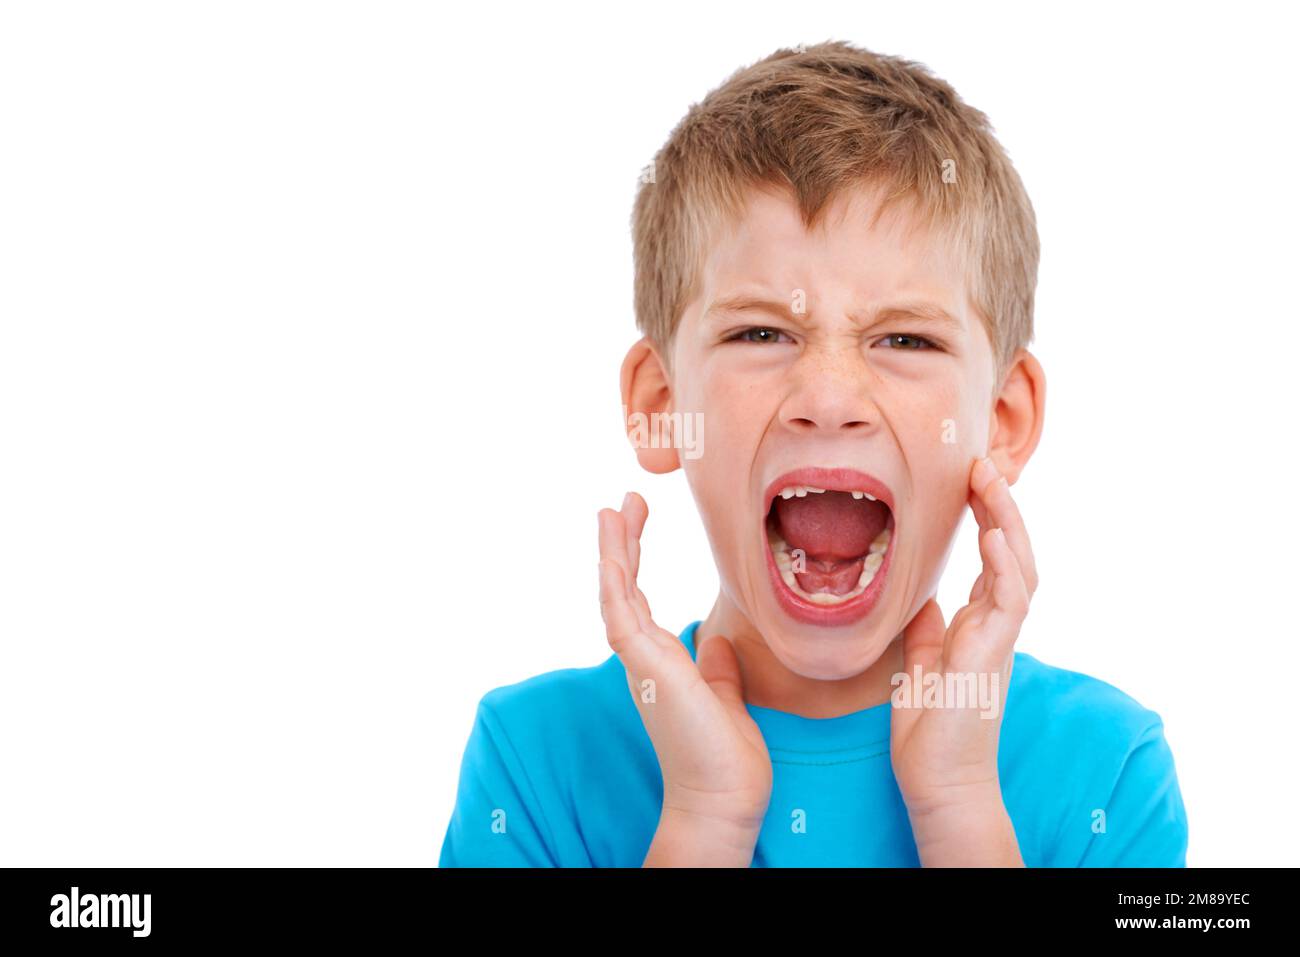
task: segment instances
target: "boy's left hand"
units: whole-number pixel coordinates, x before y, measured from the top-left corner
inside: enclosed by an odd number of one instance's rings
[[[934,708],[894,706],[891,713],[891,761],[920,847],[926,826],[943,833],[945,842],[994,815],[1005,815],[998,777],[998,740],[1017,638],[1038,580],[1028,535],[1007,483],[989,459],[981,459],[972,468],[968,501],[980,528],[979,543],[984,565],[965,605],[946,628],[938,604],[931,598],[904,631],[904,666],[909,682],[915,682],[917,664],[923,674],[975,675],[974,688],[994,689],[992,678],[997,675],[996,712],[984,717],[979,703]],[[952,685],[940,683],[939,692]]]

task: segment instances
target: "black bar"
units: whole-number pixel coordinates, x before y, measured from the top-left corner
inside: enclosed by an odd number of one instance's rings
[[[612,920],[652,939],[665,919],[710,925],[723,933],[782,928],[811,935],[831,931],[863,934],[863,945],[941,933],[988,941],[1032,927],[1055,932],[1059,938],[1136,936],[1155,941],[1199,935],[1229,942],[1261,929],[1278,932],[1288,925],[1280,913],[1296,880],[1294,869],[1001,870],[997,869],[568,870],[176,868],[172,869],[0,869],[0,940],[59,945],[75,939],[90,945],[150,946],[150,942],[207,944],[269,942],[373,945],[387,942],[494,943],[516,932],[534,940],[617,939],[591,936],[592,922]],[[74,886],[83,919],[117,921],[119,927],[52,926],[52,918],[65,924]],[[142,932],[145,894],[149,904],[147,935]],[[1118,925],[1136,918],[1149,926]]]

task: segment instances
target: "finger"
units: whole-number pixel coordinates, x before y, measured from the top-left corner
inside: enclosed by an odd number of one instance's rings
[[[988,628],[982,630],[984,651],[989,656],[986,660],[1002,663],[1011,652],[1029,608],[1029,597],[1018,562],[1001,529],[994,528],[985,535],[982,544],[993,571],[993,579],[986,599]]]
[[[987,509],[982,500],[983,491],[991,481],[995,481],[998,476],[997,470],[987,458],[975,459],[970,472],[967,502],[975,516],[980,536],[996,525],[991,520]]]
[[[986,560],[979,575],[975,581],[968,596],[968,605],[978,603],[986,596],[992,580],[992,572]],[[977,522],[977,542],[983,537],[992,526],[987,511],[979,500],[977,494],[973,492],[968,500]],[[984,553],[981,547],[982,558]]]
[[[977,523],[979,535],[996,525],[990,519],[987,508],[983,504],[977,491],[971,491],[968,497],[968,503],[973,513]]]
[[[599,537],[599,559],[611,561],[617,564],[622,572],[620,579],[624,585],[625,593],[624,597],[631,599],[632,595],[628,586],[631,580],[627,560],[626,535],[623,514],[607,508],[599,511],[598,515]]]
[[[611,648],[631,671],[633,659],[638,657],[638,644],[643,638],[637,617],[627,597],[621,566],[611,559],[603,558],[598,562],[600,610],[606,627],[607,639]]]
[[[625,596],[632,608],[642,630],[650,634],[654,627],[648,603],[628,568],[629,555],[627,547],[627,532],[623,513],[604,508],[600,514],[600,558],[616,562],[622,573],[620,577],[625,587]]]
[[[989,529],[978,534],[978,545],[984,569],[972,590],[972,600],[955,614],[948,630],[954,640],[945,661],[947,665],[960,671],[976,671],[987,670],[999,641],[990,639],[990,633],[998,630],[1005,624],[1004,617],[999,614],[992,594],[998,574],[993,547],[995,529]]]
[[[621,509],[625,519],[628,548],[628,567],[634,582],[639,574],[640,539],[648,514],[648,507],[642,497],[634,492],[627,492]]]
[[[995,574],[990,594],[997,608],[1020,621],[1027,615],[1029,602],[1028,589],[1023,577],[1017,557],[1011,549],[1003,528],[994,528],[988,537]]]
[[[646,700],[643,695],[647,681],[653,681],[658,671],[664,644],[654,631],[647,632],[642,628],[632,602],[626,597],[627,590],[621,565],[612,560],[603,558],[598,564],[600,583],[600,604],[602,617],[605,623],[608,644],[623,665],[629,690],[638,706]],[[686,649],[678,645],[684,655]]]
[[[1038,584],[1036,565],[1028,534],[1021,514],[1011,494],[1005,477],[999,475],[980,490],[980,499],[987,512],[987,518],[992,527],[998,527],[1002,529],[1009,547],[1017,559],[1028,593],[1032,596]]]

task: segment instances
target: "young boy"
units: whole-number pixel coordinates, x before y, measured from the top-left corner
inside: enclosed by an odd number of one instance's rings
[[[1013,648],[1038,580],[1027,531],[1009,492],[1038,443],[1044,419],[1045,374],[1029,351],[1039,247],[1032,204],[984,116],[918,65],[835,42],[779,52],[737,73],[686,114],[641,180],[633,220],[637,324],[643,335],[622,364],[621,391],[640,465],[654,474],[684,469],[710,540],[722,587],[709,616],[676,635],[657,626],[635,579],[647,506],[636,493],[599,514],[600,602],[613,655],[598,667],[558,670],[483,696],[462,762],[458,798],[441,850],[440,866],[1185,866],[1187,819],[1160,716],[1103,681],[1047,665]],[[983,572],[948,624],[933,597],[967,506],[979,524]],[[644,422],[667,423],[667,442],[646,439]],[[705,428],[702,452],[683,435],[696,420]]]

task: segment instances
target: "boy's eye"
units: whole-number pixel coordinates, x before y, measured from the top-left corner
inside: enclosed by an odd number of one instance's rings
[[[896,349],[922,351],[937,348],[934,343],[923,337],[906,334],[892,334],[883,338],[880,342],[889,344],[887,348]]]
[[[751,327],[731,336],[728,341],[743,341],[761,343],[771,343],[779,341],[779,337],[786,334],[769,327]]]

